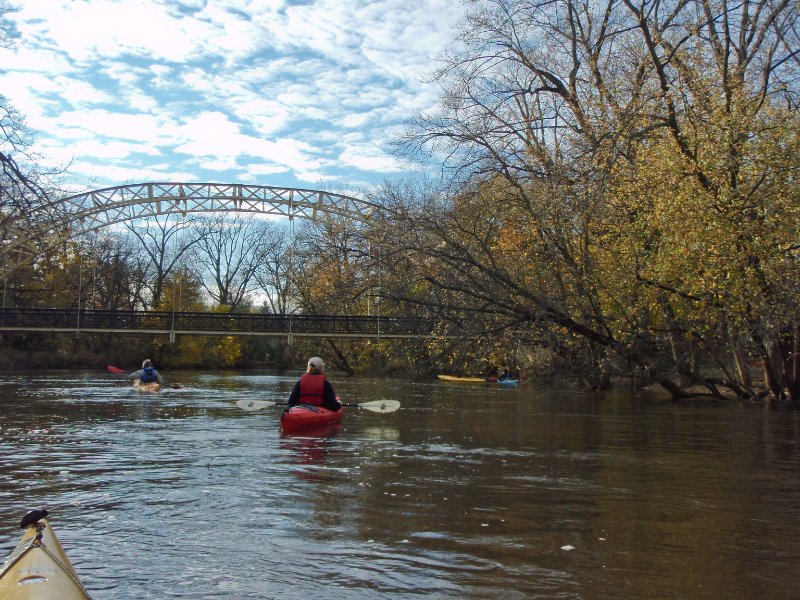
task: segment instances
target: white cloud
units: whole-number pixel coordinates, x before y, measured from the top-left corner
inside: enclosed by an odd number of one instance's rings
[[[157,148],[145,145],[121,142],[106,142],[95,139],[85,139],[70,145],[54,144],[52,139],[45,141],[41,148],[46,149],[48,155],[57,159],[59,164],[65,164],[73,160],[77,157],[90,157],[95,161],[101,161],[125,159],[134,154],[143,154],[156,157],[161,155]]]
[[[6,95],[13,106],[22,111],[29,126],[35,129],[40,129],[40,119],[53,103],[49,95],[58,92],[58,87],[52,79],[38,73],[8,72],[0,76],[0,82],[4,95]]]
[[[119,140],[129,140],[155,144],[162,143],[167,144],[174,138],[170,135],[175,132],[176,128],[152,115],[143,113],[129,113],[113,112],[102,109],[63,112],[56,118],[50,119],[50,131],[67,138],[75,138],[100,137]]]
[[[394,158],[378,150],[371,146],[348,146],[342,153],[339,158],[343,164],[352,166],[363,171],[370,172],[375,171],[387,173],[399,172],[400,167]]]
[[[354,114],[349,114],[345,115],[342,121],[342,126],[353,129],[366,125],[370,119],[370,115],[366,113],[356,113]]]
[[[236,115],[249,122],[256,131],[262,134],[268,135],[279,131],[288,125],[290,118],[290,108],[279,102],[264,99],[260,99],[254,95],[247,98],[243,98],[242,102],[238,103]]]
[[[205,158],[189,161],[196,163],[202,170],[222,173],[223,172],[228,172],[239,168],[234,157],[212,157],[207,159]]]
[[[267,163],[261,164],[256,163],[245,166],[245,175],[254,176],[273,175],[287,172],[288,170],[286,167],[278,165],[272,165]]]
[[[59,76],[56,81],[62,99],[74,105],[89,105],[109,102],[113,99],[110,95],[87,82],[68,78],[64,76]]]
[[[274,165],[280,165],[293,170],[304,170],[323,166],[323,161],[314,156],[314,148],[306,142],[290,138],[281,138],[277,140],[268,140],[243,134],[238,125],[230,120],[226,114],[208,112],[188,121],[180,128],[181,136],[185,142],[177,146],[175,150],[195,157],[213,157],[217,161],[221,161],[232,166],[236,164],[236,157],[246,157],[257,158]]]
[[[23,34],[44,40],[41,45],[55,49],[78,62],[94,61],[98,55],[108,60],[129,54],[179,62],[202,53],[202,41],[214,34],[214,28],[207,23],[194,19],[181,18],[177,13],[171,13],[166,4],[151,0],[64,0],[60,2],[52,1],[27,3],[22,12],[23,23],[20,29]]]
[[[71,172],[82,174],[88,179],[96,180],[100,186],[110,186],[123,185],[127,183],[133,183],[151,181],[182,181],[187,182],[199,180],[197,174],[192,172],[174,170],[170,165],[152,165],[147,168],[124,166],[95,164],[95,163],[76,162],[71,165]]]
[[[157,110],[159,106],[158,100],[151,96],[141,93],[136,90],[127,90],[122,94],[130,108],[143,112],[149,113]]]
[[[212,3],[208,3],[204,10],[199,13],[199,18],[208,23],[209,27],[215,29],[215,35],[206,37],[203,41],[206,51],[225,58],[226,63],[233,65],[238,61],[251,55],[259,49],[267,45],[263,37],[263,33],[256,24],[248,19],[242,17],[243,11],[249,10],[247,6],[233,7],[239,9],[232,11],[224,10],[222,6]]]
[[[4,73],[16,73],[39,74],[52,76],[73,71],[66,57],[56,49],[22,46],[14,50],[0,48],[0,63],[4,68]]]

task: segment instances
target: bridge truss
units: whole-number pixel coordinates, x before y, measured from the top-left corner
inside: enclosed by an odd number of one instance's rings
[[[35,209],[28,214],[5,220],[0,233],[0,276],[4,276],[21,265],[28,263],[43,252],[65,241],[118,223],[162,215],[184,216],[189,213],[212,212],[238,212],[317,220],[324,216],[338,216],[357,222],[367,222],[374,213],[384,209],[380,205],[345,195],[310,189],[238,184],[159,182],[146,182],[105,188],[65,197]]]

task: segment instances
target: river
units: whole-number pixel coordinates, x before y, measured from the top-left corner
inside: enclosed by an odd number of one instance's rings
[[[120,377],[101,372],[10,373],[0,377],[0,551],[5,559],[19,539],[18,521],[29,508],[48,507],[52,525],[93,599],[237,598],[532,598],[587,599],[650,598],[709,599],[800,598],[800,412],[787,406],[770,408],[754,403],[674,402],[661,395],[607,394],[543,391],[530,384],[511,387],[330,376],[338,393],[348,402],[399,399],[403,408],[389,415],[349,408],[340,432],[329,438],[280,437],[279,406],[247,412],[236,407],[237,399],[285,400],[294,382],[294,375],[167,373],[184,387],[145,395],[125,386]]]

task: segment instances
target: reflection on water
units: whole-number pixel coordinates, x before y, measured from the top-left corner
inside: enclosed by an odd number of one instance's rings
[[[383,425],[379,425],[379,426],[365,427],[358,433],[363,439],[375,441],[383,440],[390,441],[397,441],[400,437],[400,431],[396,427]]]
[[[337,390],[348,403],[384,398],[401,400],[404,408],[390,415],[351,410],[337,431],[281,437],[278,425],[280,405],[250,412],[236,408],[237,399],[285,401],[295,378],[270,375],[170,373],[170,380],[184,387],[141,395],[110,373],[7,374],[0,382],[0,553],[7,556],[17,541],[16,525],[26,509],[44,505],[69,556],[95,598],[421,598],[800,598],[800,480],[797,476],[800,420],[792,409],[767,410],[755,404],[676,403],[657,397],[542,392],[524,385],[516,389],[423,382],[333,378]]]
[[[344,429],[342,422],[324,424],[311,428],[307,428],[296,432],[288,433],[281,431],[281,440],[280,447],[296,458],[297,465],[322,465],[327,454],[334,445],[334,437]]]

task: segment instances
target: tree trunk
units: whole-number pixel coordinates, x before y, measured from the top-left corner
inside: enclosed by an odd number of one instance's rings
[[[666,378],[662,378],[658,380],[658,384],[660,385],[671,394],[674,399],[684,398],[688,398],[693,396],[693,394],[685,390],[677,384],[670,380]]]
[[[749,366],[742,348],[738,345],[733,345],[732,351],[736,365],[740,382],[743,389],[747,391],[751,396],[755,395],[752,389],[752,379],[750,375]]]
[[[657,300],[664,315],[668,330],[669,341],[673,359],[677,368],[680,378],[680,385],[684,387],[691,385],[692,380],[690,368],[687,364],[687,359],[689,355],[685,339],[681,334],[681,330],[677,323],[673,309],[663,294],[659,294]]]
[[[352,367],[344,354],[336,343],[333,338],[326,338],[326,340],[336,356],[335,362],[337,367],[349,375],[354,375],[355,371]]]
[[[774,399],[779,400],[784,398],[783,386],[782,385],[783,373],[782,362],[778,345],[768,341],[762,359],[764,371],[764,383]]]
[[[785,370],[789,399],[793,401],[800,401],[800,325],[795,325],[793,329],[791,350],[786,360]]]

